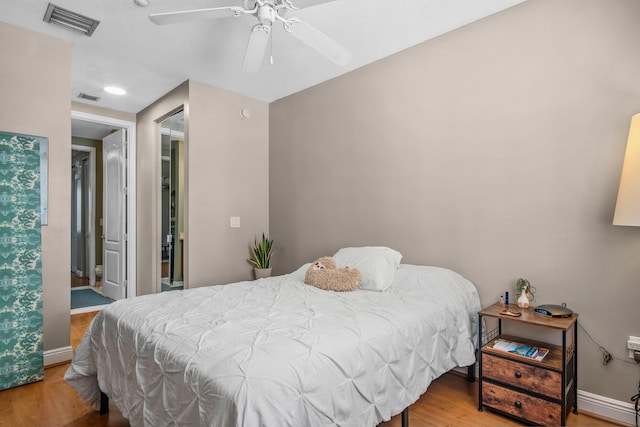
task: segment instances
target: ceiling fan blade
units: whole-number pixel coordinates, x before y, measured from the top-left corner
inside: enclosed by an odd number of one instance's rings
[[[243,72],[254,73],[258,71],[261,67],[268,43],[271,29],[269,26],[258,24],[253,27],[249,40],[244,60],[243,68]]]
[[[279,9],[279,14],[284,18],[289,18],[299,10],[304,9],[318,5],[335,1],[337,0],[295,0],[291,3],[292,7],[287,7],[285,6]]]
[[[186,22],[201,21],[213,19],[226,18],[233,17],[245,12],[245,9],[235,6],[227,6],[229,7],[210,8],[171,12],[153,14],[149,15],[149,19],[156,24],[161,25]]]
[[[328,3],[337,0],[296,0],[294,1],[293,2],[294,6],[300,9],[301,9],[314,6],[321,4]]]
[[[352,60],[352,53],[344,47],[328,36],[310,25],[296,18],[289,20],[288,31],[294,36],[309,46],[325,56],[335,63],[341,66],[347,65]]]

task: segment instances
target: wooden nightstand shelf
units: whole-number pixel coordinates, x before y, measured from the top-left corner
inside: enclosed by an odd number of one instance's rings
[[[544,425],[565,425],[570,407],[577,415],[577,312],[567,318],[550,318],[536,314],[532,308],[521,309],[514,305],[508,305],[509,309],[522,312],[521,317],[512,317],[499,314],[508,306],[497,303],[478,312],[479,369],[478,410],[482,411],[484,407],[530,423]],[[555,345],[535,341],[520,337],[502,335],[502,321],[518,322],[545,328],[551,328],[562,332],[562,345]],[[549,349],[549,353],[541,361],[492,348],[497,338],[520,342],[527,345]],[[498,328],[483,335],[483,317],[490,317],[498,319]],[[568,344],[567,335],[569,331],[573,331],[573,340]]]

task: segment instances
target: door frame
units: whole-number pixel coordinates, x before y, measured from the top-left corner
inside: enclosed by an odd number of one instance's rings
[[[87,263],[89,266],[89,271],[83,275],[88,276],[90,286],[95,286],[96,282],[95,265],[96,267],[96,239],[95,228],[96,224],[95,220],[96,210],[96,151],[95,147],[72,144],[71,149],[74,151],[89,152],[89,190],[90,196],[89,207],[89,211],[86,215],[89,217],[88,232],[88,237],[91,244],[88,248],[89,252],[89,255]]]
[[[104,116],[71,110],[71,118],[91,122],[109,125],[123,128],[127,133],[127,143],[125,151],[127,158],[125,163],[126,167],[127,197],[127,211],[126,215],[127,229],[127,238],[125,278],[127,282],[126,294],[126,298],[136,297],[137,281],[137,185],[136,177],[137,173],[136,162],[137,145],[136,142],[136,123]]]

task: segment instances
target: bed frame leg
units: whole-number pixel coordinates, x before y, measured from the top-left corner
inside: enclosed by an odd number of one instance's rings
[[[402,411],[401,417],[401,421],[402,427],[409,427],[409,406]]]
[[[99,411],[100,415],[103,415],[109,413],[109,399],[107,395],[101,391],[100,394],[100,407]]]
[[[476,363],[471,364],[473,365],[468,366],[467,379],[468,382],[474,382],[475,380],[475,371]]]

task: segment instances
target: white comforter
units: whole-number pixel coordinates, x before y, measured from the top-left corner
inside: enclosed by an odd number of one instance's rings
[[[326,426],[373,426],[400,412],[419,398],[431,381],[452,368],[474,364],[477,312],[480,308],[478,294],[473,284],[452,271],[434,267],[400,265],[391,288],[383,292],[361,290],[343,293],[325,291],[303,284],[306,265],[292,274],[253,281],[144,296],[111,304],[96,316],[78,348],[64,379],[85,399],[92,400],[103,390],[134,426]]]

